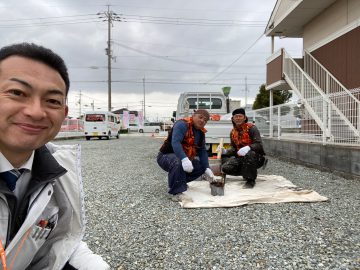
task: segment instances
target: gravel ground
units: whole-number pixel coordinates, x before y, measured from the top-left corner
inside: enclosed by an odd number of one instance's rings
[[[177,203],[167,199],[167,174],[156,164],[156,155],[163,140],[146,136],[132,136],[124,135],[118,140],[76,140],[55,142],[61,144],[81,143],[82,147],[84,184],[86,193],[87,221],[87,229],[85,239],[93,251],[103,256],[113,269],[274,269],[360,269],[360,181],[345,179],[332,174],[282,161],[270,156],[266,170],[259,169],[259,174],[274,174],[284,176],[298,186],[314,190],[330,199],[326,202],[307,203],[257,204],[233,208],[184,209]]]

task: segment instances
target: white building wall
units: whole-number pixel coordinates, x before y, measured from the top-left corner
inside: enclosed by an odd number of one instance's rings
[[[352,22],[360,19],[360,1],[358,0],[351,0],[347,3],[349,4],[348,9],[348,22],[350,23]]]
[[[278,20],[282,20],[285,15],[297,5],[303,0],[281,0],[278,4],[277,11],[276,9],[276,14],[274,18],[275,25],[280,21]]]
[[[323,12],[304,27],[304,33],[303,37],[304,49],[315,48],[317,44],[326,39],[331,40],[332,34],[334,39],[338,37],[333,34],[344,29],[348,25],[355,21],[360,20],[360,0],[339,0],[332,5]]]

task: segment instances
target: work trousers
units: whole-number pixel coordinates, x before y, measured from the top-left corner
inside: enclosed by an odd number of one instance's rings
[[[243,176],[244,179],[249,180],[255,180],[257,177],[257,169],[263,166],[265,158],[262,156],[251,150],[244,156],[230,157],[226,157],[226,155],[222,156],[222,165],[221,169],[223,173],[230,175],[239,176]]]
[[[174,195],[183,192],[187,190],[187,183],[192,181],[198,178],[204,173],[206,169],[201,164],[199,160],[195,159],[191,161],[194,168],[192,172],[188,173],[183,170],[182,163],[181,161],[174,153],[164,154],[160,152],[157,157],[157,162],[160,167],[168,173],[168,181],[169,193]]]

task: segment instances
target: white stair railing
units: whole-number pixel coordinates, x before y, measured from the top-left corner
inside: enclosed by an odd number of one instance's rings
[[[303,71],[290,55],[284,50],[283,68],[283,72],[285,76],[285,79],[295,93],[302,98],[303,104],[322,132],[323,137],[323,141],[346,140],[353,140],[354,138],[359,138],[359,133],[357,130],[349,120],[327,95],[322,90],[312,79],[307,73]]]
[[[360,127],[360,101],[327,70],[319,61],[306,50],[304,50],[304,70],[324,92],[330,99],[348,119],[352,124],[358,131]]]

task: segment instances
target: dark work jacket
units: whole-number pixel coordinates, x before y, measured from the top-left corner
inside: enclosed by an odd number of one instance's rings
[[[174,126],[170,131],[166,139],[160,149],[160,152],[164,154],[173,153],[174,153],[174,151],[172,145],[172,138]],[[201,134],[201,136],[200,143],[197,145],[199,149],[203,147],[205,143],[205,135],[202,131]],[[184,120],[180,120],[178,121],[182,121]]]

